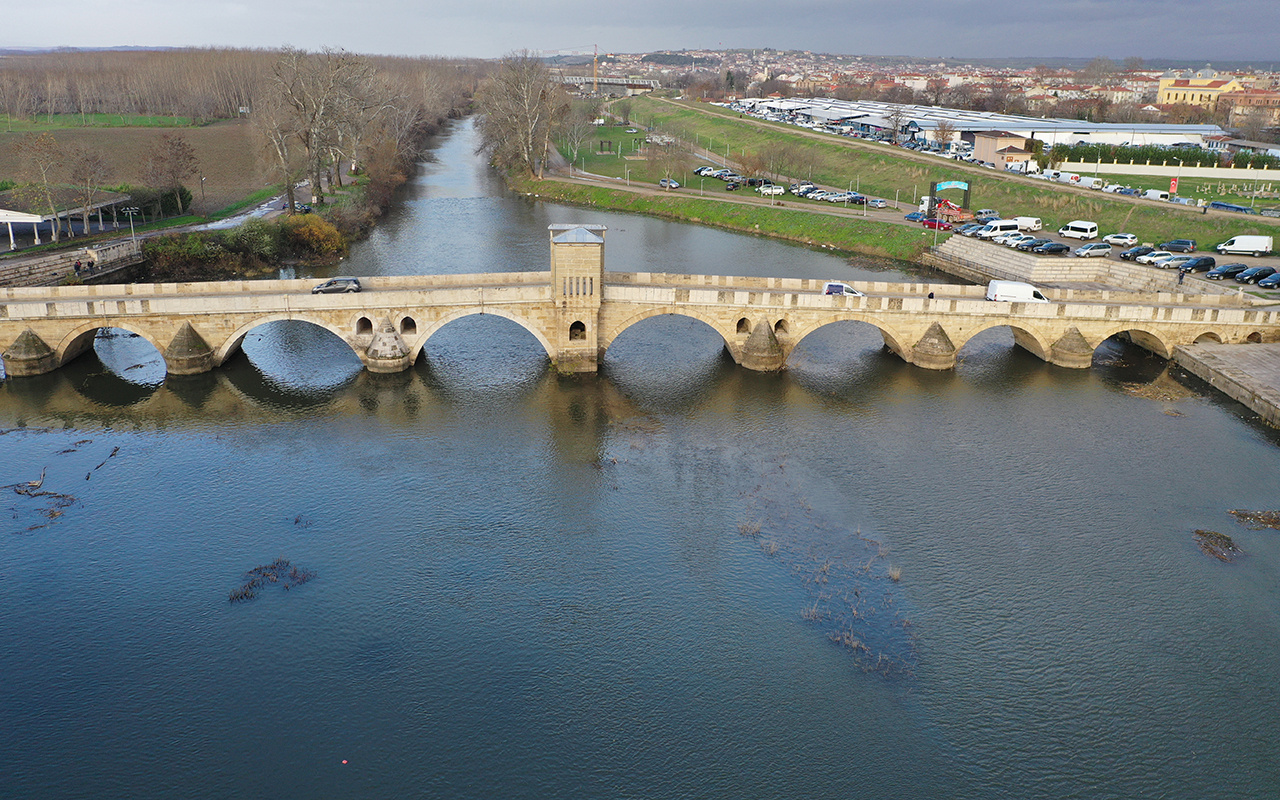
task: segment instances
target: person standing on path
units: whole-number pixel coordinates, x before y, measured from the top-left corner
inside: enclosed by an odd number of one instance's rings
[[[1182,286],[1185,278],[1185,274],[1186,274],[1185,270],[1179,270],[1178,278],[1177,283],[1178,286]]]

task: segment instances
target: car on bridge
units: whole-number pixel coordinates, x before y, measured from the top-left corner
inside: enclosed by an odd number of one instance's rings
[[[855,289],[843,282],[827,282],[824,286],[824,295],[846,295],[851,296],[864,297],[865,293]]]
[[[343,293],[351,293],[360,292],[362,287],[358,278],[349,276],[331,278],[324,282],[312,288],[311,293],[316,294]]]

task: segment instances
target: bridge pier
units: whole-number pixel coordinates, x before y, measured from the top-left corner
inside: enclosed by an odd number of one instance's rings
[[[767,318],[761,317],[756,324],[753,331],[742,346],[738,359],[739,365],[747,369],[762,372],[774,372],[783,369],[786,356],[777,338],[773,327]]]
[[[194,329],[188,320],[183,325],[162,354],[168,374],[179,375],[194,375],[210,371],[213,367],[213,352],[207,343]]]
[[[910,356],[907,360],[911,363],[927,369],[942,370],[955,368],[957,351],[949,336],[938,322],[933,322],[922,338],[912,347]]]
[[[48,373],[60,366],[56,353],[30,328],[26,328],[2,355],[6,375],[16,377],[36,376]]]
[[[1068,368],[1086,369],[1092,366],[1094,349],[1083,336],[1077,327],[1071,326],[1062,337],[1051,346],[1048,354],[1039,353],[1037,349],[1027,348],[1045,360],[1054,365]],[[1027,347],[1018,338],[1019,331],[1015,330],[1015,341],[1022,346]]]
[[[595,373],[601,356],[600,331],[600,312],[603,290],[605,225],[551,224],[548,228],[550,236],[551,289],[554,305],[551,316],[555,330],[549,338],[553,348],[552,363],[560,374]]]
[[[403,372],[413,366],[414,355],[389,319],[385,318],[379,324],[378,328],[361,359],[368,371],[382,374]]]

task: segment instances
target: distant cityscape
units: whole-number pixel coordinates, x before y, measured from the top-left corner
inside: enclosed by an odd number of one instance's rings
[[[598,75],[640,79],[683,90],[686,96],[701,100],[732,100],[748,97],[821,97],[938,106],[1010,114],[1127,123],[1217,124],[1245,138],[1276,142],[1280,133],[1280,67],[1253,68],[1244,66],[1220,69],[1204,63],[1194,67],[1149,65],[1134,57],[1117,62],[1104,58],[1073,62],[1058,59],[1034,65],[855,56],[764,49],[760,50],[702,50],[600,55],[594,68]],[[593,68],[591,55],[562,55],[549,60],[566,75],[591,75]]]

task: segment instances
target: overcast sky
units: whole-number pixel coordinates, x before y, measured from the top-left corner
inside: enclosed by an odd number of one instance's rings
[[[109,3],[98,0],[0,0],[0,47],[204,46],[275,47],[285,44],[311,49],[327,45],[361,53],[493,57],[515,50],[564,51],[639,52],[661,49],[772,47],[848,54],[981,57],[1129,57],[1249,61],[1261,66],[1280,62],[1280,0],[1060,0],[1044,5],[1024,0],[950,0],[944,4],[891,0],[706,0],[652,0],[628,3],[585,0],[311,0],[248,2],[241,0],[143,0]]]

